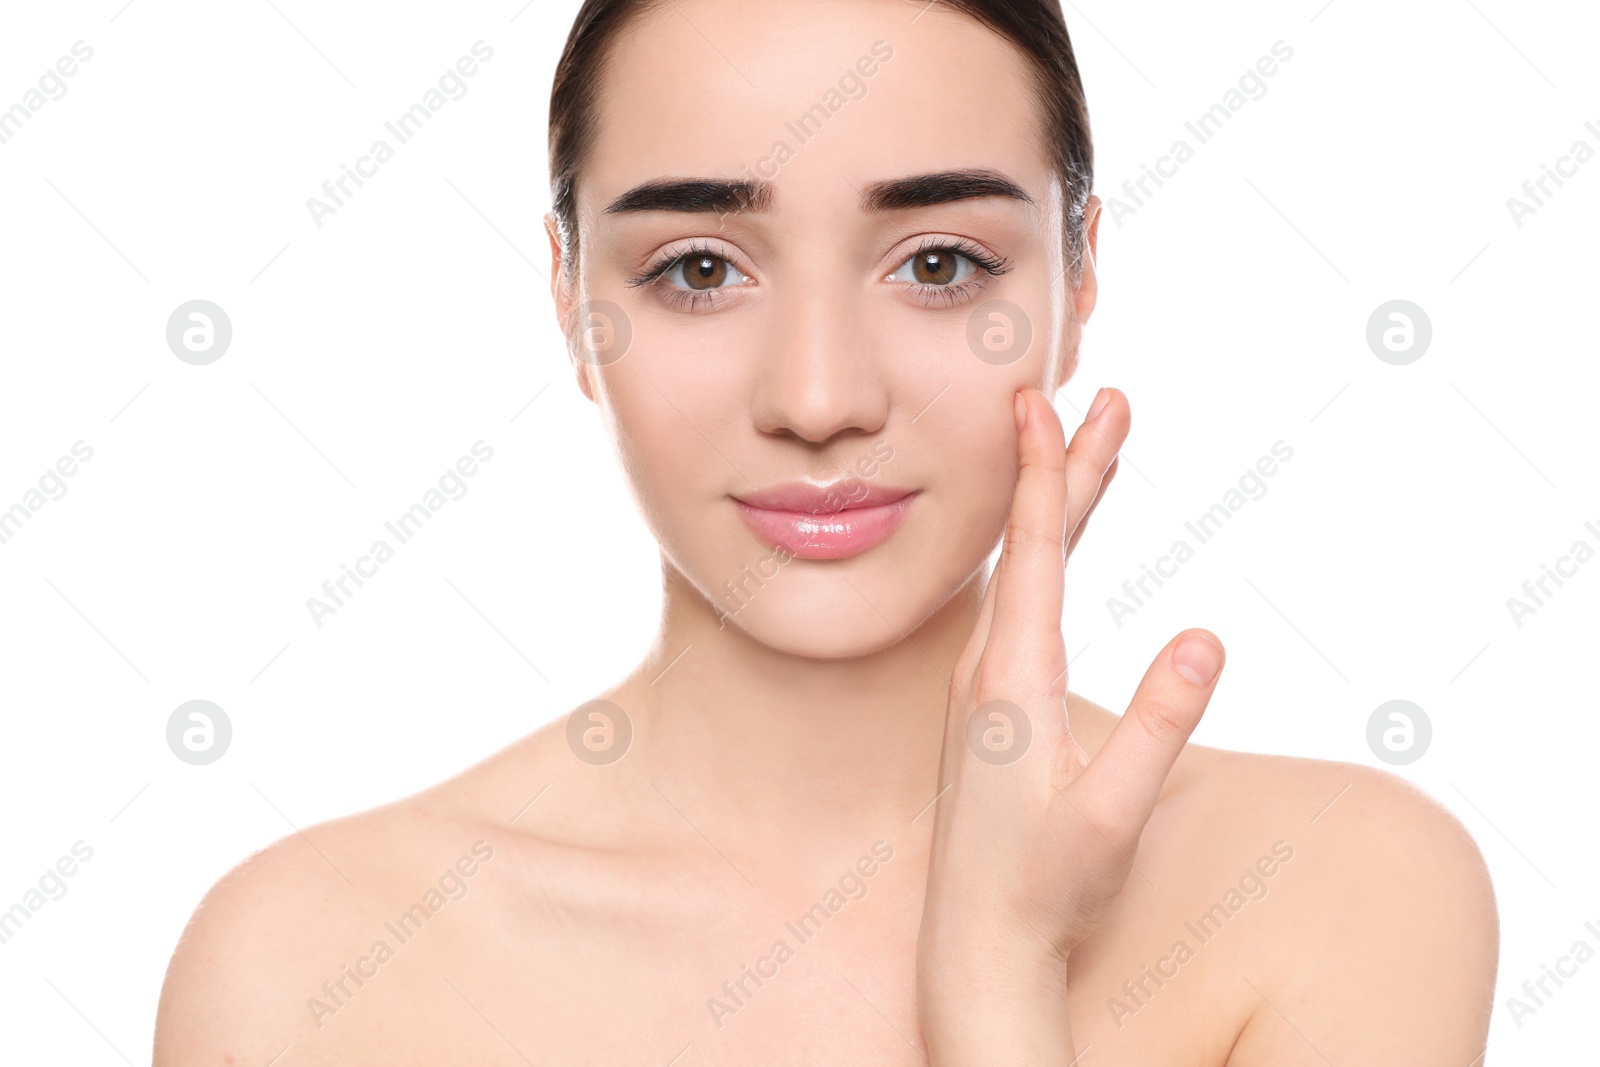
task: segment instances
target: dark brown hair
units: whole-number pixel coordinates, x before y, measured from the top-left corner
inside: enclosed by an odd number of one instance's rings
[[[1059,0],[932,0],[935,4],[967,15],[1019,48],[1029,58],[1033,82],[1043,109],[1047,147],[1065,193],[1063,241],[1074,282],[1078,278],[1084,249],[1086,204],[1092,187],[1093,153],[1083,88]],[[549,114],[549,159],[554,214],[559,228],[566,276],[575,277],[578,256],[575,188],[578,171],[597,130],[598,97],[610,45],[630,22],[659,7],[664,0],[584,0],[555,71]]]

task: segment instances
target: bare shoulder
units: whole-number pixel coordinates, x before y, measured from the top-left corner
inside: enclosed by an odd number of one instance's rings
[[[1232,751],[1191,744],[1174,770],[1172,797],[1191,811],[1230,816],[1230,825],[1262,828],[1277,827],[1306,841],[1314,857],[1326,851],[1359,850],[1373,862],[1399,862],[1404,866],[1452,866],[1462,876],[1486,872],[1481,855],[1466,828],[1438,800],[1395,773],[1355,763]]]
[[[1176,762],[1134,857],[1141,875],[1130,879],[1107,944],[1134,944],[1158,955],[1146,974],[1124,960],[1110,966],[1110,1027],[1119,1034],[1131,1016],[1186,1008],[1182,1032],[1212,1032],[1220,1061],[1236,1067],[1389,1062],[1474,1063],[1486,1039],[1498,958],[1498,921],[1493,888],[1483,856],[1465,826],[1438,801],[1396,774],[1353,763],[1229,751],[1190,743]],[[1120,721],[1106,709],[1069,694],[1072,730],[1092,756]],[[1160,984],[1180,968],[1188,977],[1168,993]],[[1116,986],[1129,973],[1145,976]]]
[[[1277,898],[1252,919],[1258,930],[1235,958],[1237,976],[1225,992],[1246,1022],[1227,1062],[1237,1067],[1331,1062],[1474,1062],[1487,1037],[1498,958],[1498,920],[1493,888],[1483,856],[1465,827],[1442,804],[1398,775],[1359,764],[1232,752],[1193,745],[1170,798],[1184,812],[1178,821],[1198,829],[1235,862],[1254,851],[1273,860],[1251,865],[1260,884]]]
[[[509,748],[448,781],[406,799],[292,832],[248,857],[219,879],[197,906],[171,958],[158,1007],[154,1067],[223,1063],[302,1064],[411,1061],[427,1049],[428,1033],[407,1026],[408,1007],[452,995],[439,976],[464,943],[482,940],[484,918],[495,910],[468,897],[491,901],[508,890],[506,853],[525,839],[510,826],[514,808],[490,819],[482,811],[505,805],[528,783],[510,780],[515,759]],[[531,738],[515,745],[526,764]]]

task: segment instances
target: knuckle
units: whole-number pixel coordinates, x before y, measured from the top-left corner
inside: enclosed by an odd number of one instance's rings
[[[978,664],[974,673],[971,691],[976,704],[982,704],[997,699],[1016,700],[1017,690],[1014,679],[1014,671],[1008,666],[987,657]]]
[[[1019,563],[1032,557],[1049,558],[1044,554],[1051,549],[1059,549],[1064,545],[1065,537],[1064,529],[1053,536],[1022,520],[1014,519],[1007,524],[1001,555],[1002,561],[1009,560]]]
[[[1176,702],[1163,695],[1148,698],[1142,701],[1137,708],[1136,717],[1142,728],[1155,740],[1165,745],[1182,740],[1190,730],[1189,717]]]
[[[1127,837],[1126,828],[1136,819],[1130,805],[1119,793],[1106,790],[1090,791],[1078,801],[1078,811],[1095,832],[1092,839],[1102,842],[1109,842],[1114,845]]]
[[[1035,540],[1035,536],[1026,523],[1019,518],[1013,516],[1007,523],[1005,530],[1005,551],[1009,552],[1025,549],[1031,547]]]

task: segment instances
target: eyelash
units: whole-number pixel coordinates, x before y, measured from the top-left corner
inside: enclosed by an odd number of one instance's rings
[[[640,287],[654,282],[687,260],[703,257],[720,260],[732,264],[732,260],[703,243],[695,243],[686,249],[661,259],[638,276],[627,281],[628,287]],[[687,310],[693,311],[702,296],[712,307],[715,303],[714,290],[688,290],[675,287],[665,287],[663,297],[672,307],[681,308],[687,303]]]
[[[1012,269],[1007,258],[994,256],[970,240],[929,237],[900,264],[935,251],[955,252],[974,263],[979,270],[991,277],[1001,276]],[[639,287],[653,283],[687,260],[701,257],[717,259],[733,265],[729,258],[703,243],[695,243],[688,248],[663,258],[626,283],[631,287]],[[943,299],[948,307],[964,302],[985,286],[976,273],[965,282],[942,285],[911,283],[907,289],[925,302],[935,299]],[[673,286],[665,287],[662,296],[673,307],[695,311],[701,296],[714,308],[716,290],[693,291]]]
[[[980,271],[992,277],[1004,275],[1012,269],[1007,258],[994,256],[971,241],[964,239],[953,240],[929,237],[924,239],[923,243],[905,262],[933,251],[953,251],[973,262]],[[978,291],[987,286],[977,272],[965,282],[940,286],[923,283],[910,283],[909,290],[926,302],[940,298],[952,307],[970,300]]]

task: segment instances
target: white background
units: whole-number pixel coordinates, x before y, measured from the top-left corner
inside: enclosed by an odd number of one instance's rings
[[[0,150],[0,509],[13,505],[79,439],[94,455],[0,552],[1,909],[81,839],[94,855],[0,952],[0,1060],[33,1063],[146,1063],[163,969],[184,923],[209,885],[249,853],[298,827],[386,802],[450,775],[608,686],[643,653],[655,622],[658,563],[593,411],[573,385],[547,293],[545,120],[551,77],[577,2],[316,5],[300,0],[103,0],[74,5],[8,4],[0,14],[0,109],[14,104],[79,39],[95,54]],[[1088,91],[1103,198],[1154,160],[1280,39],[1294,57],[1152,200],[1101,231],[1101,302],[1086,335],[1082,369],[1057,402],[1072,423],[1102,383],[1123,388],[1135,411],[1122,471],[1071,564],[1065,626],[1075,691],[1119,710],[1154,652],[1179,628],[1203,624],[1226,640],[1229,668],[1196,740],[1213,746],[1377,764],[1364,735],[1373,709],[1397,697],[1423,706],[1435,733],[1424,757],[1397,770],[1459,815],[1491,863],[1503,930],[1489,1062],[1542,1064],[1593,1054],[1600,962],[1591,963],[1518,1027],[1505,1000],[1600,921],[1600,866],[1594,857],[1599,560],[1588,564],[1518,628],[1506,601],[1581,538],[1598,550],[1595,317],[1598,159],[1516,226],[1506,201],[1581,138],[1600,150],[1594,6],[1482,0],[1112,4],[1066,7]],[[411,543],[319,630],[304,604],[481,438],[495,455]],[[1225,529],[1119,629],[1105,603],[1281,438],[1295,454]],[[495,52],[454,99],[319,230],[305,203],[482,38]],[[186,766],[166,748],[167,717],[195,697],[221,704],[234,724],[231,749],[213,766]],[[223,306],[235,333],[225,357],[204,368],[179,362],[165,344],[167,316],[197,297]],[[1418,362],[1393,367],[1367,348],[1368,315],[1397,297],[1426,309],[1434,340]]]

